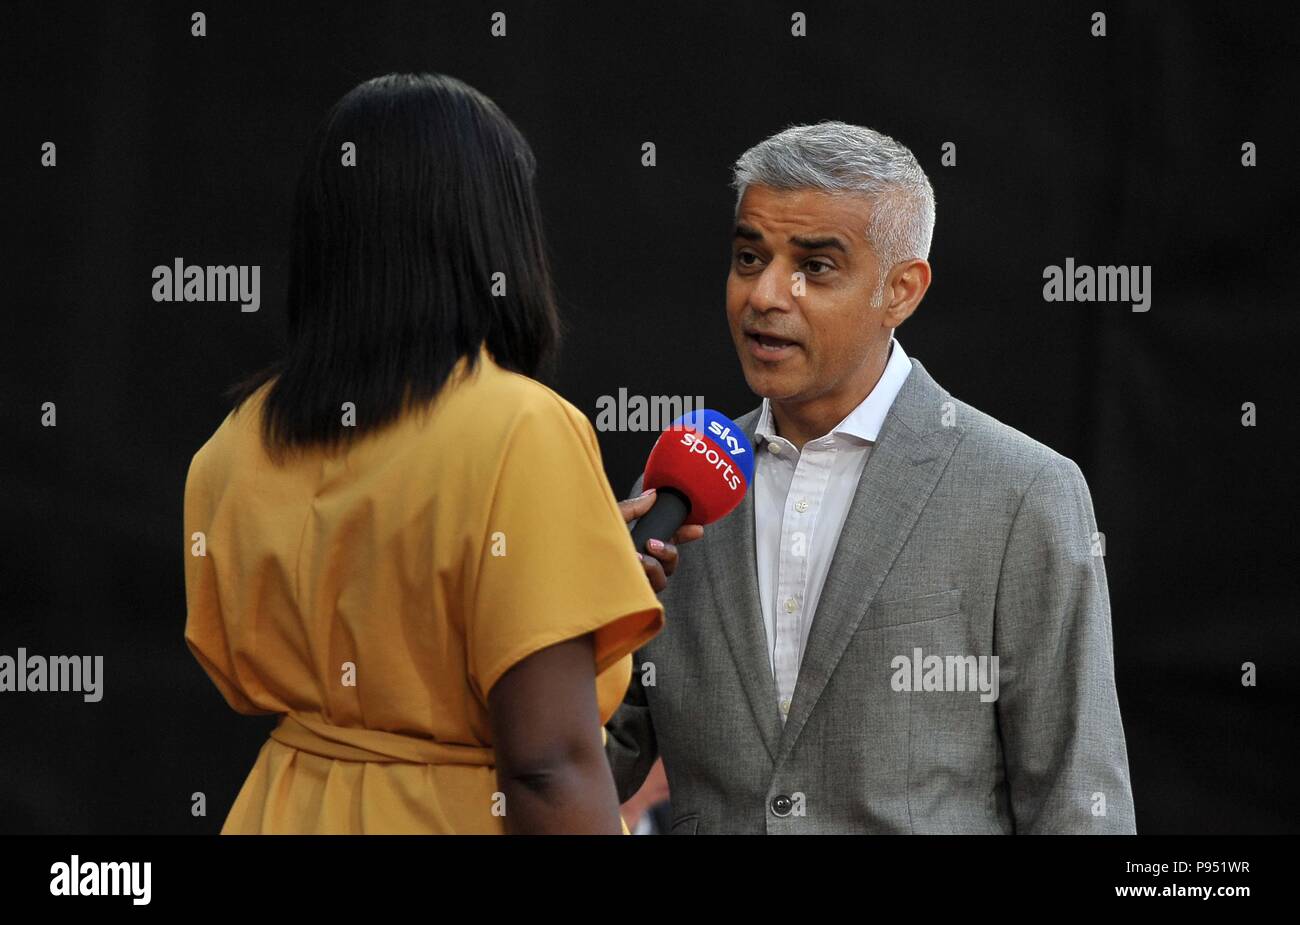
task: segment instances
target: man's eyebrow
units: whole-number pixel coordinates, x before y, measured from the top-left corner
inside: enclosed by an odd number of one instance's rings
[[[793,244],[805,250],[820,250],[832,248],[839,250],[847,255],[847,249],[844,244],[838,237],[832,236],[817,237],[793,236],[789,240]]]
[[[763,237],[762,233],[755,229],[742,223],[740,223],[735,226],[734,236],[751,241],[762,241]]]

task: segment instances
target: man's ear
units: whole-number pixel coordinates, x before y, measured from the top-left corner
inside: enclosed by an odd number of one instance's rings
[[[886,327],[895,328],[902,324],[917,308],[929,287],[932,277],[930,265],[926,260],[917,258],[896,265],[890,272],[890,279],[886,287],[886,301],[882,323]]]

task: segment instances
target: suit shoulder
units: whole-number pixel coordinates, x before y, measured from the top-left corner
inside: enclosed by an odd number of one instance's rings
[[[952,397],[957,423],[964,434],[955,454],[969,465],[982,468],[988,476],[997,478],[1023,491],[1042,473],[1049,468],[1082,479],[1082,473],[1073,460],[1013,427],[962,401]]]

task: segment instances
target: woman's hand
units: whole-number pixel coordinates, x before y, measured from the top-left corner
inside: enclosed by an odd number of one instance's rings
[[[667,544],[657,540],[650,540],[647,544],[649,555],[636,552],[655,593],[659,593],[666,587],[668,579],[674,572],[678,561],[678,546],[700,539],[705,532],[701,525],[682,525]],[[655,489],[648,489],[638,497],[618,502],[625,523],[640,518],[653,507],[656,497]]]

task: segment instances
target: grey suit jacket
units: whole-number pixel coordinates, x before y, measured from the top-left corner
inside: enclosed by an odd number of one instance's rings
[[[1134,833],[1135,827],[1125,741],[1115,688],[1108,591],[1090,495],[1081,471],[1071,460],[948,395],[914,358],[910,372],[880,431],[858,484],[813,620],[787,721],[781,721],[759,600],[752,497],[706,531],[703,539],[682,549],[678,570],[661,596],[668,617],[664,630],[636,653],[633,680],[624,703],[608,724],[607,752],[622,800],[636,792],[658,754],[664,761],[672,799],[672,833]],[[898,657],[927,664],[926,656],[998,656],[998,699],[962,689],[955,673],[943,690],[906,688]],[[737,420],[752,439],[758,410]]]

